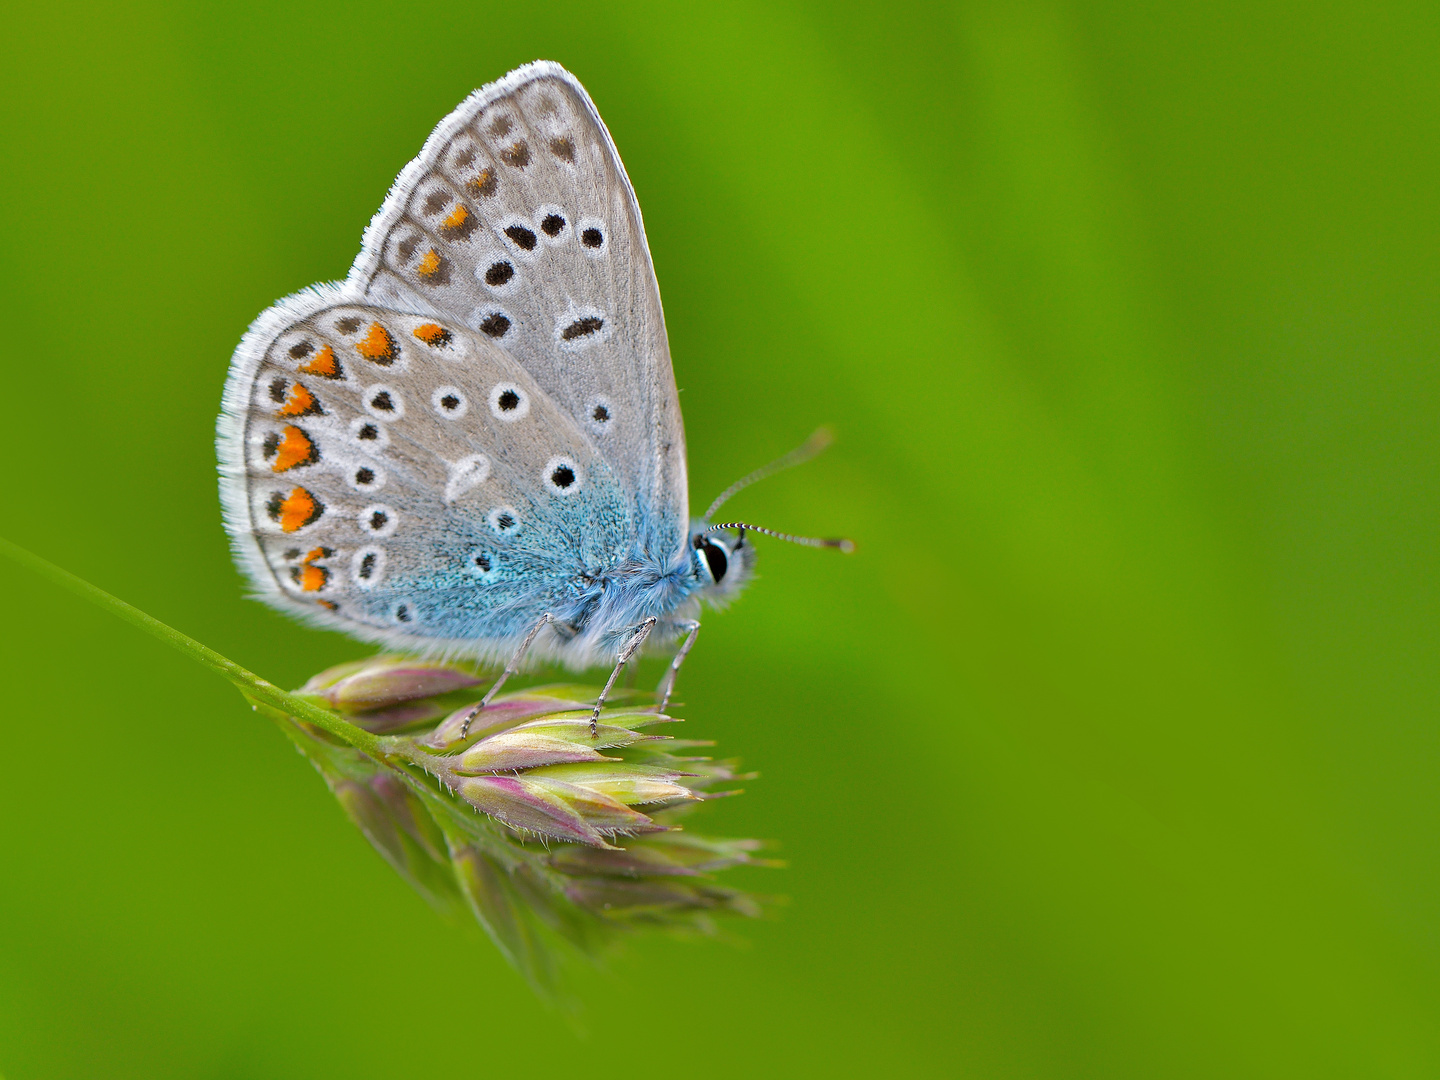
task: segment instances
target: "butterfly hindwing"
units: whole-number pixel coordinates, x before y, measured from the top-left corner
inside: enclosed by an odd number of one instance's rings
[[[369,229],[347,285],[371,302],[401,310],[431,312],[459,323],[508,352],[600,450],[629,496],[639,547],[664,556],[680,548],[687,522],[684,436],[660,301],[638,204],[608,132],[582,86],[558,65],[540,62],[520,69],[473,95],[439,125],[415,160],[404,170]]]
[[[387,643],[435,644],[437,638],[483,652],[483,642],[510,639],[564,599],[573,582],[612,566],[632,532],[626,493],[592,443],[523,368],[485,335],[444,317],[405,314],[349,299],[343,290],[321,289],[294,296],[263,315],[242,344],[227,392],[221,447],[228,523],[251,573],[269,600],[329,625]]]

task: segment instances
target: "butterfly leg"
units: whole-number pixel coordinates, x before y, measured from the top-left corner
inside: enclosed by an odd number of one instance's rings
[[[694,620],[677,621],[675,625],[688,634],[677,652],[668,670],[657,688],[657,693],[660,697],[656,712],[663,713],[672,695],[676,678],[680,668],[694,644],[701,624]]]
[[[658,621],[655,617],[650,617],[642,622],[620,652],[617,663],[605,685],[594,707],[591,720],[591,732],[592,738],[596,735],[597,723],[604,703],[622,669],[647,638]]]
[[[463,724],[460,736],[463,740],[468,734],[468,729],[473,718],[479,711],[488,705],[510,676],[516,672],[525,654],[537,636],[544,627],[556,621],[551,613],[546,613],[528,633],[517,648],[501,674],[480,701],[479,708],[472,711]]]

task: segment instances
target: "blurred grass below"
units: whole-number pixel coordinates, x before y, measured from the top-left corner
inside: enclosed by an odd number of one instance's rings
[[[355,835],[314,773],[224,685],[50,587],[2,564],[8,772],[0,799],[0,1062],[8,1077],[386,1076],[531,1068],[609,1076],[673,1060],[702,1075],[1431,1076],[1440,1068],[1437,843],[1437,343],[1440,38],[1434,5],[831,4],[443,6],[55,5],[11,12],[0,123],[13,414],[1,531],[286,686],[366,650],[246,602],[219,525],[211,434],[229,354],[249,320],[278,296],[345,272],[390,180],[465,92],[536,56],[562,61],[585,82],[617,140],[646,215],[685,409],[695,506],[827,420],[841,439],[825,458],[738,496],[735,514],[781,529],[856,537],[854,558],[765,545],[756,582],[733,610],[710,617],[681,681],[690,737],[715,737],[763,776],[723,810],[727,831],[782,841],[784,918],[744,930],[749,949],[646,940],[585,988],[594,1036],[572,1036],[477,935],[457,939]],[[374,929],[404,925],[413,949],[377,948]]]

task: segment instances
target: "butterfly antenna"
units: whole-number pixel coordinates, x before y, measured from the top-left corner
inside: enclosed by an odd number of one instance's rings
[[[829,427],[821,426],[802,445],[745,476],[731,485],[712,502],[703,516],[708,521],[720,506],[741,490],[780,471],[803,463],[819,455],[835,440]]]
[[[854,552],[855,548],[853,541],[843,538],[827,538],[805,537],[782,533],[774,530],[745,523],[734,522],[711,525],[702,535],[726,529],[738,529],[742,541],[745,531],[751,531],[805,546],[837,549],[848,554]]]

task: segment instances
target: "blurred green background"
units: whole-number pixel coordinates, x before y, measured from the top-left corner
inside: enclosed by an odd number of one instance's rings
[[[646,214],[688,427],[695,504],[829,420],[842,440],[825,459],[740,495],[733,513],[782,529],[855,536],[853,559],[761,542],[760,578],[732,611],[711,618],[681,683],[691,735],[716,737],[763,777],[707,817],[711,830],[778,838],[791,868],[745,879],[791,899],[780,920],[737,928],[749,945],[640,940],[605,972],[581,977],[590,1035],[576,1035],[536,1000],[487,942],[448,930],[368,847],[304,761],[223,682],[101,612],[2,562],[5,780],[0,785],[0,1070],[11,1080],[45,1077],[597,1076],[1428,1077],[1440,1074],[1440,843],[1437,635],[1440,8],[1427,4],[1084,3],[802,4],[11,5],[6,15],[0,143],[9,429],[0,530],[286,686],[365,649],[245,601],[219,524],[211,430],[230,353],[249,320],[280,294],[344,274],[390,181],[436,123],[471,89],[536,56],[561,60],[585,82],[616,138]]]

